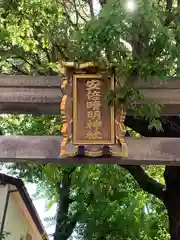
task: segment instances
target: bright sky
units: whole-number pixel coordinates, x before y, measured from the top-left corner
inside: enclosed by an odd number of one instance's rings
[[[127,0],[125,4],[125,7],[128,12],[133,12],[136,8],[135,0]]]
[[[39,215],[42,222],[48,235],[51,234],[53,234],[55,229],[55,226],[51,225],[50,226],[50,222],[44,221],[44,218],[49,217],[53,217],[55,215],[56,211],[56,205],[52,206],[53,207],[49,210],[46,210],[46,203],[44,199],[33,199],[33,202]],[[26,184],[26,187],[30,196],[32,197],[33,193],[34,195],[36,191],[36,184],[33,184],[30,183]],[[49,238],[52,239],[54,238]]]

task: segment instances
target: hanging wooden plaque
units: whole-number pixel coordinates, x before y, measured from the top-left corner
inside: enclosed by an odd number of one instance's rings
[[[92,63],[77,64],[72,62],[62,63],[62,73],[66,75],[66,80],[62,83],[61,88],[64,92],[64,94],[61,105],[61,112],[63,119],[63,126],[62,131],[63,139],[61,146],[60,157],[79,156],[97,157],[104,156],[114,156],[127,157],[127,148],[125,140],[125,129],[124,122],[126,113],[123,106],[115,112],[114,106],[108,106],[106,99],[109,90],[114,89],[115,81],[114,76],[111,77],[102,75],[100,69]]]
[[[75,74],[73,77],[73,144],[82,145],[96,145],[100,144],[107,145],[115,144],[115,129],[114,122],[115,124],[114,113],[114,107],[109,107],[105,99],[109,89],[114,89],[114,79],[112,78],[103,79],[100,75],[90,74]]]

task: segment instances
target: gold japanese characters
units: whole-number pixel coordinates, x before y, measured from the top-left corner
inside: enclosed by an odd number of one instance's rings
[[[102,134],[102,128],[101,109],[101,96],[102,98],[101,91],[101,81],[97,79],[93,79],[91,80],[87,80],[86,85],[87,103],[86,101],[87,113],[87,124],[86,126],[87,130],[86,135],[86,139],[92,140],[103,139]]]
[[[114,111],[114,107],[109,107],[105,101],[105,97],[109,89],[114,87],[114,83],[113,79],[107,78],[105,81],[100,75],[90,74],[75,74],[73,78],[73,144],[84,145],[107,144],[115,144],[115,128]]]
[[[62,140],[60,156],[63,157],[76,156],[83,155],[93,157],[103,156],[105,149],[108,146],[110,156],[118,156],[123,157],[127,156],[127,149],[124,136],[125,136],[125,126],[124,128],[125,111],[119,109],[116,114],[113,106],[108,106],[108,105],[105,99],[110,89],[114,89],[115,80],[114,76],[109,76],[105,77],[100,74],[101,71],[92,63],[79,64],[71,63],[63,63],[61,66],[64,74],[66,72],[67,80],[67,86],[69,86],[68,91],[66,91],[66,101],[62,104],[61,109],[64,121],[64,124],[62,129],[62,133],[64,141]],[[68,149],[72,149],[69,152]]]

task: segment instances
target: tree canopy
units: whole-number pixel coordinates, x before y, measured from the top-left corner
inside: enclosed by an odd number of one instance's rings
[[[179,28],[178,15],[179,7],[176,2],[161,0],[162,1],[152,0],[145,1],[141,0],[133,0],[136,7],[134,11],[129,12],[124,1],[119,0],[105,1],[79,0],[81,1],[70,0],[66,1],[62,0],[58,0],[43,1],[39,0],[23,1],[1,1],[1,36],[0,40],[1,62],[1,73],[25,74],[58,75],[61,60],[82,62],[87,61],[95,61],[105,70],[106,74],[113,72],[119,85],[113,93],[109,94],[108,102],[111,103],[114,99],[117,104],[124,103],[129,108],[133,109],[140,115],[146,118],[150,123],[150,128],[155,127],[161,130],[161,124],[158,119],[161,108],[162,107],[154,103],[146,105],[137,105],[136,101],[144,98],[143,94],[133,86],[139,77],[143,80],[147,80],[148,76],[164,77],[168,75],[175,75],[179,73],[179,66],[178,62],[179,50]]]
[[[9,0],[1,0],[0,5],[0,51],[1,55],[0,70],[2,74],[49,75],[59,75],[60,60],[83,62],[88,61],[95,61],[106,70],[106,74],[114,73],[119,84],[115,90],[109,94],[109,103],[113,100],[120,104],[124,103],[129,108],[134,108],[140,115],[149,120],[152,127],[160,128],[159,117],[161,107],[154,103],[138,108],[135,103],[137,99],[143,99],[141,92],[133,86],[138,78],[145,82],[149,76],[164,77],[168,75],[178,75],[180,71],[179,64],[179,53],[180,46],[179,35],[180,31],[179,18],[180,2],[169,0],[134,0],[137,8],[132,12],[128,11],[123,0],[100,0],[96,2],[91,0]],[[169,217],[169,232],[173,240],[177,240],[180,235],[179,225],[180,219],[179,175],[179,167],[164,167],[118,166],[109,165],[71,166],[19,164],[8,166],[11,172],[29,181],[37,183],[39,194],[46,196],[50,207],[55,201],[58,205],[56,217],[56,228],[54,240],[67,240],[75,230],[79,239],[92,239],[96,240],[105,239],[121,239],[126,240],[145,239],[149,240],[154,239],[165,240],[169,238],[167,221]],[[1,126],[5,134],[31,135],[60,134],[61,120],[60,116],[44,116],[34,117],[29,115],[11,116],[0,117]],[[98,3],[100,10],[96,11]]]
[[[13,175],[23,178],[26,182],[32,182],[37,184],[37,197],[46,198],[47,204],[47,208],[51,208],[54,203],[59,203],[59,207],[56,216],[52,216],[48,221],[56,224],[56,217],[60,215],[59,223],[56,228],[59,234],[55,239],[67,239],[74,231],[77,235],[77,239],[133,239],[131,240],[140,239],[169,239],[168,231],[168,222],[166,210],[161,201],[141,190],[128,172],[115,165],[95,165],[63,166],[48,164],[50,165],[22,164],[11,164],[6,166]],[[20,135],[36,135],[38,131],[39,135],[51,134],[51,127],[57,128],[55,124],[50,125],[53,117],[36,117],[25,115],[17,116],[12,115],[1,117],[0,121],[5,133]],[[164,183],[162,175],[164,167],[146,167],[145,170],[158,181]]]

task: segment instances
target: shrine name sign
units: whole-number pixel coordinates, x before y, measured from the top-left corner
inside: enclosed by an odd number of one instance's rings
[[[127,157],[128,152],[125,140],[125,134],[126,130],[124,124],[125,117],[126,113],[123,105],[115,111],[114,106],[108,106],[106,99],[106,97],[110,89],[114,90],[115,80],[115,76],[108,76],[101,75],[102,71],[98,66],[93,63],[85,63],[79,64],[72,62],[63,62],[62,67],[62,73],[66,75],[67,79],[63,81],[61,87],[64,93],[60,108],[63,121],[63,124],[61,132],[64,140],[61,143],[60,154],[60,158],[69,157],[97,157],[112,156]]]
[[[108,105],[105,99],[109,89],[114,89],[114,77],[105,79],[102,76],[94,74],[75,74],[73,77],[73,132],[72,143],[75,145],[115,145],[115,122],[114,107]]]

